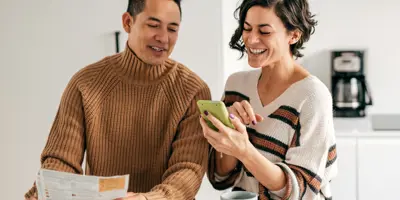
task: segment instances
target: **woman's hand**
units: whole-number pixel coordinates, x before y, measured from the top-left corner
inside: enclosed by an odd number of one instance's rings
[[[232,129],[226,126],[216,118],[207,112],[204,113],[207,117],[219,131],[219,132],[214,131],[213,129],[209,128],[205,120],[201,117],[200,121],[203,131],[205,137],[208,141],[217,151],[237,158],[240,160],[246,156],[247,151],[252,145],[249,140],[245,125],[241,123],[240,119],[236,117],[232,114],[230,114],[230,118],[232,123],[235,127],[235,129]]]
[[[261,115],[257,114],[255,114],[252,107],[248,101],[245,100],[240,102],[235,102],[232,106],[228,107],[228,109],[229,113],[233,114],[240,119],[240,121],[244,124],[248,125],[251,123],[254,125],[256,125],[258,121],[259,122],[263,121],[263,117]]]

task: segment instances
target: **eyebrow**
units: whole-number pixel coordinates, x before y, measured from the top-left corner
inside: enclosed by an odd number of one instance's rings
[[[160,19],[153,17],[149,17],[148,20],[157,22],[161,23],[162,21]],[[172,23],[168,23],[170,24],[168,25],[179,26],[179,23],[175,22],[171,22]]]
[[[257,26],[261,28],[262,27],[268,26],[272,28],[273,27],[269,24],[260,24]],[[250,26],[252,26],[247,22],[243,22],[246,24]]]

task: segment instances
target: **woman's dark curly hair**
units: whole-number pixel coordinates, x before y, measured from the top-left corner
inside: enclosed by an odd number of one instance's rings
[[[234,11],[235,17],[239,23],[239,27],[235,31],[231,39],[229,44],[230,48],[238,50],[241,52],[240,58],[242,58],[245,52],[245,48],[242,36],[246,16],[249,9],[254,6],[260,6],[266,8],[274,8],[276,14],[281,20],[285,26],[288,31],[293,31],[297,29],[302,33],[301,37],[297,43],[290,45],[290,50],[293,56],[297,58],[303,56],[299,50],[304,48],[303,44],[308,41],[310,37],[314,32],[317,21],[313,19],[315,15],[312,15],[309,8],[308,0],[243,0],[240,6]]]

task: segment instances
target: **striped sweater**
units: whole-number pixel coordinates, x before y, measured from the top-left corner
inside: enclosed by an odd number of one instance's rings
[[[227,79],[223,100],[228,107],[235,102],[245,100],[249,101],[255,112],[263,116],[265,120],[255,125],[246,126],[250,141],[267,159],[281,167],[285,173],[287,178],[286,186],[281,191],[270,191],[258,182],[241,162],[228,177],[219,177],[215,172],[215,151],[210,151],[208,177],[214,188],[222,190],[231,187],[235,190],[244,190],[258,193],[261,200],[274,199],[296,199],[313,200],[332,199],[330,187],[330,181],[337,175],[336,152],[336,142],[334,133],[333,122],[332,99],[329,91],[319,79],[311,75],[293,84],[282,94],[268,105],[263,105],[258,95],[257,86],[258,80],[261,74],[261,70],[253,70],[233,74]]]

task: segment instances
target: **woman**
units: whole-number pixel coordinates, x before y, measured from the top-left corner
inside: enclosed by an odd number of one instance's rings
[[[218,133],[208,127],[203,118],[199,119],[205,136],[213,148],[210,153],[208,175],[209,180],[216,189],[226,189],[233,186],[235,190],[244,190],[258,193],[261,199],[331,199],[330,182],[337,172],[335,139],[333,125],[332,99],[329,91],[321,81],[295,62],[295,58],[303,56],[299,51],[313,33],[316,22],[310,12],[307,0],[244,0],[236,10],[239,14],[239,26],[231,38],[230,47],[248,55],[248,63],[254,70],[235,73],[228,78],[223,99],[229,110],[231,121],[235,125],[235,129],[228,128],[206,111],[203,116],[208,118],[218,129]]]

